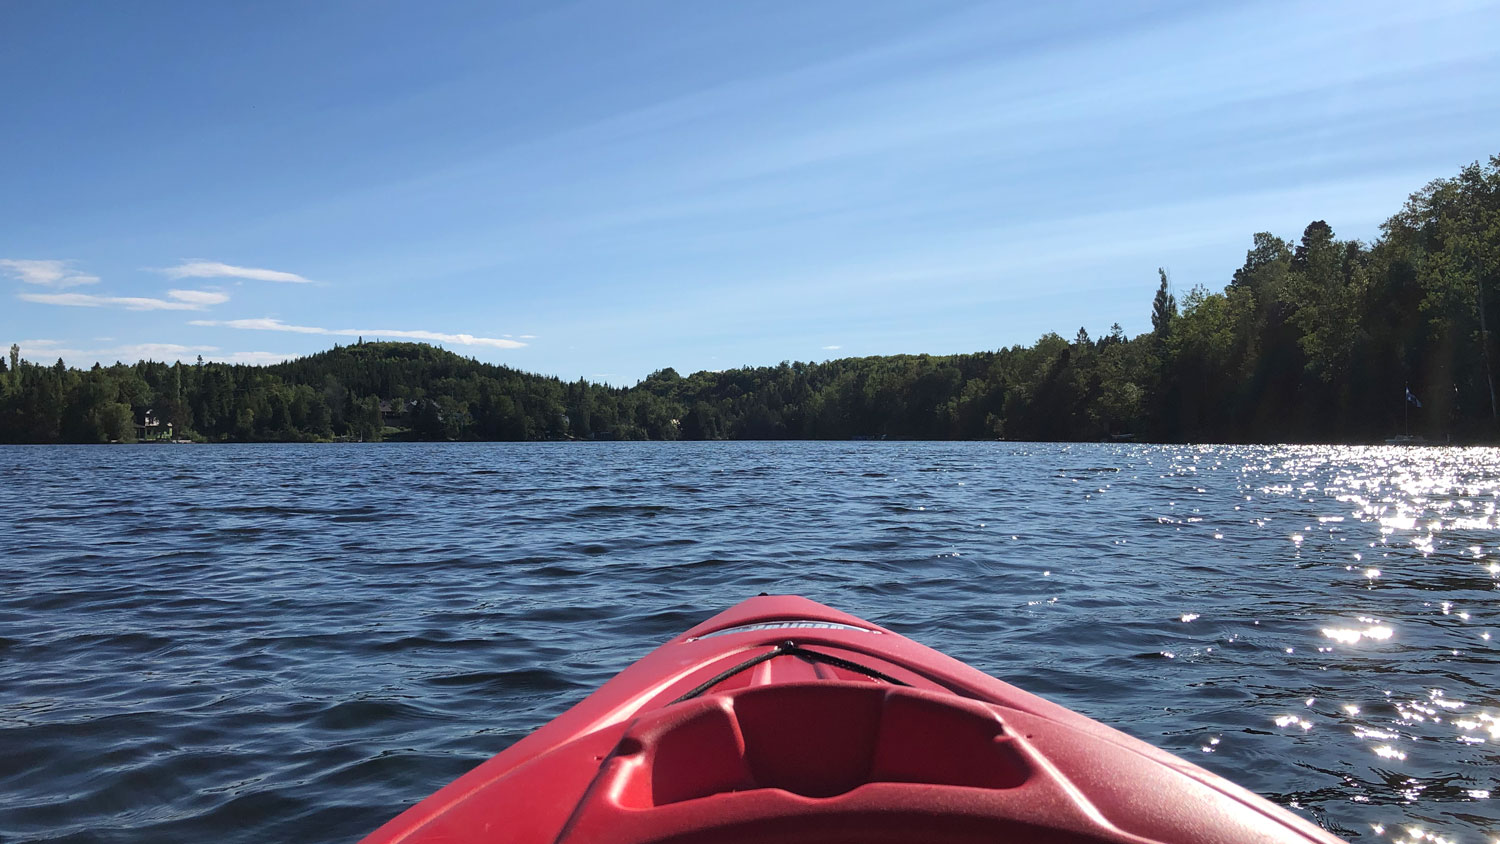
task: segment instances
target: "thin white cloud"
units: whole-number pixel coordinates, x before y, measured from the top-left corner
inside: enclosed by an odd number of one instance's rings
[[[188,290],[173,289],[168,291],[169,296],[179,301],[206,306],[225,303],[230,299],[229,295],[218,291]]]
[[[298,274],[270,269],[242,267],[218,262],[195,260],[190,260],[163,270],[172,279],[191,278],[237,278],[260,281],[287,283],[312,283],[312,280]]]
[[[226,327],[247,330],[262,330],[321,335],[335,335],[351,333],[347,331],[338,331],[316,327],[290,325],[275,319],[267,318],[253,318],[224,321],[216,320],[191,320],[190,325],[210,327]]]
[[[406,339],[471,346],[485,346],[507,349],[525,347],[526,343],[504,338],[480,337],[468,334],[455,334],[416,330],[374,329],[331,329],[320,327],[292,325],[270,318],[255,318],[222,321],[214,320],[192,320],[189,324],[198,326],[221,327],[249,330],[275,331],[313,335],[350,337],[361,336],[373,339]]]
[[[200,356],[207,362],[255,365],[268,365],[292,360],[303,356],[299,354],[256,351],[224,352],[219,347],[210,345],[188,345],[165,343],[142,343],[79,353],[84,357],[95,356],[101,359],[119,359],[124,361],[145,360],[192,363]]]
[[[838,350],[842,348],[842,345],[826,345],[821,348],[824,350]]]
[[[94,353],[104,355],[116,355],[124,359],[171,359],[175,357],[187,355],[208,354],[219,351],[219,347],[203,345],[198,346],[166,343],[142,343],[117,347],[113,349],[100,350]]]
[[[25,339],[14,342],[21,347],[23,351],[28,348],[34,348],[44,351],[62,346],[66,341],[55,340],[51,339]],[[8,349],[8,343],[6,345]]]
[[[36,363],[50,364],[55,359],[63,359],[67,362],[74,362],[91,353],[65,346],[66,341],[47,339],[24,339],[15,342],[19,346],[21,359]],[[0,351],[8,351],[10,342],[6,341]]]
[[[249,351],[217,355],[205,355],[205,361],[223,363],[261,366],[285,362],[305,356],[300,354],[267,352],[263,351]]]
[[[202,305],[187,302],[173,301],[144,297],[119,297],[72,293],[42,294],[33,294],[23,293],[18,295],[19,299],[33,303],[73,307],[113,307],[139,311],[156,310],[204,310]]]
[[[38,260],[0,259],[0,266],[6,274],[25,283],[56,288],[63,288],[98,283],[99,277],[75,272],[71,269],[69,261],[57,260]]]
[[[145,297],[122,297],[75,293],[38,294],[28,293],[16,294],[19,299],[34,303],[69,307],[110,308],[119,308],[136,311],[167,310],[205,310],[207,304],[215,304],[226,301],[227,297],[210,302],[194,301],[184,301],[176,293],[198,293],[202,291],[172,291],[173,300]],[[222,294],[207,294],[212,297]]]
[[[142,360],[194,363],[199,355],[207,362],[255,365],[265,365],[284,362],[304,356],[300,354],[257,351],[223,352],[218,346],[165,343],[141,343],[91,349],[81,349],[66,347],[67,341],[48,339],[25,339],[16,341],[21,350],[22,357],[36,363],[40,359],[43,364],[60,357],[71,366],[86,367],[96,362],[108,364],[116,361],[131,362]],[[10,346],[8,340],[3,347]]]

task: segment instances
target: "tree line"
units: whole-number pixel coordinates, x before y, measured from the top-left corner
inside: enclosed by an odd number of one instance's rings
[[[205,441],[654,439],[826,439],[871,438],[1269,442],[1376,442],[1406,428],[1435,440],[1495,441],[1500,433],[1495,384],[1496,348],[1490,328],[1500,317],[1500,159],[1500,154],[1422,188],[1386,223],[1374,243],[1339,239],[1326,221],[1313,221],[1296,240],[1256,233],[1243,264],[1217,293],[1198,285],[1177,300],[1166,273],[1160,272],[1151,306],[1152,331],[1130,338],[1116,325],[1097,339],[1081,328],[1071,339],[1049,332],[1034,344],[960,355],[889,355],[680,375],[668,367],[627,388],[535,375],[413,343],[358,343],[272,366],[138,362],[82,370],[25,361],[15,345],[0,363],[0,443],[125,442],[166,429],[144,425],[148,415],[171,426],[174,436]]]

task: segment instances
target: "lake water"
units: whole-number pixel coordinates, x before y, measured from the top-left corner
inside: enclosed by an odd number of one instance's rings
[[[665,639],[731,604],[762,591],[801,594],[875,621],[1210,768],[1355,841],[1493,842],[1500,824],[1500,450],[1307,447],[1176,447],[991,443],[562,443],[75,447],[0,447],[5,512],[0,548],[0,841],[349,842],[545,722]]]

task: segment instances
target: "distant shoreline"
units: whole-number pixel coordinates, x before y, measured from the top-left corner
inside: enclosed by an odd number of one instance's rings
[[[1500,190],[1500,154],[1420,189],[1383,227],[1377,243],[1337,239],[1330,224],[1316,219],[1294,240],[1256,232],[1243,264],[1218,293],[1199,283],[1181,295],[1165,270],[1159,270],[1155,295],[1139,304],[1151,313],[1152,331],[1128,338],[1117,323],[1096,339],[1083,327],[1070,338],[1047,332],[1032,345],[953,355],[897,354],[681,374],[664,367],[628,389],[534,374],[466,358],[424,343],[361,342],[270,366],[142,362],[81,370],[25,361],[17,345],[0,364],[0,442],[33,443],[182,439],[237,442],[350,440],[489,441],[631,440],[959,440],[1318,443],[1386,444],[1391,438],[1480,444],[1500,442],[1500,366],[1500,292],[1494,267],[1476,262],[1500,246],[1481,224]]]
[[[950,443],[986,443],[1001,445],[1133,446],[1146,447],[1170,446],[1183,447],[1294,447],[1421,448],[1500,448],[1500,442],[1424,442],[1402,443],[1376,442],[1322,442],[1300,441],[1274,442],[1151,442],[1147,441],[1113,442],[1052,440],[908,439],[868,439],[729,439],[707,440],[386,440],[366,442],[317,440],[311,441],[233,440],[178,443],[138,442],[86,443],[0,443],[0,447],[80,447],[236,446],[249,445],[278,446],[335,446],[358,445],[396,446],[411,445],[642,445],[698,445],[740,443],[774,444],[783,443],[869,444]]]

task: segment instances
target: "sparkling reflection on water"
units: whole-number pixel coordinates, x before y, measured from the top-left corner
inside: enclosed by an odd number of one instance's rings
[[[1495,639],[1500,581],[1500,451],[1486,449],[1082,446],[998,443],[601,444],[0,448],[8,514],[0,539],[0,748],[0,840],[350,841],[556,714],[663,639],[758,591],[797,592],[869,618],[1207,766],[1359,842],[1500,841],[1500,679]]]

